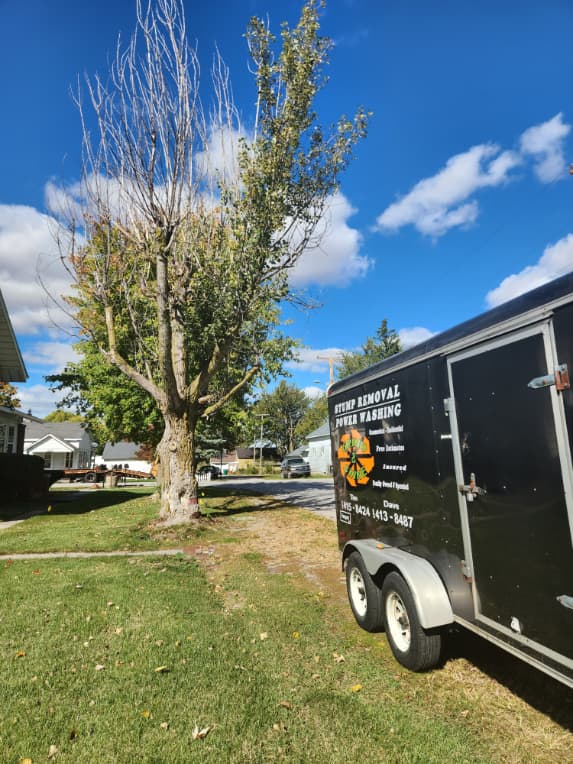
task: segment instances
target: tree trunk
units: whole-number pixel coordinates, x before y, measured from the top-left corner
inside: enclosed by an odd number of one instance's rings
[[[200,517],[197,484],[195,473],[195,423],[189,416],[165,415],[165,431],[158,448],[160,463],[161,504],[160,517],[167,524],[187,523]]]

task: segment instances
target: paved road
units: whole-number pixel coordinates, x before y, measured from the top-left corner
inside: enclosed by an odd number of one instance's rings
[[[318,479],[313,478],[303,479],[266,479],[252,477],[254,478],[224,478],[225,485],[236,485],[250,491],[279,497],[286,502],[309,510],[335,521],[334,487],[332,478]]]

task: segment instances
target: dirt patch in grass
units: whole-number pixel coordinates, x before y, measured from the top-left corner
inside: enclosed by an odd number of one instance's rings
[[[347,600],[336,537],[336,528],[332,522],[299,509],[285,508],[280,511],[263,509],[218,519],[215,526],[227,535],[224,543],[218,543],[215,536],[186,549],[203,566],[211,583],[220,593],[228,610],[245,607],[246,603],[232,585],[234,568],[243,560],[258,561],[268,572],[290,576],[293,583],[307,598],[309,594],[329,600],[329,609],[334,620],[358,644],[374,651],[399,683],[396,699],[414,701],[457,717],[487,739],[487,749],[504,762],[542,762],[573,761],[573,692],[479,638],[464,632],[449,635],[446,640],[444,664],[438,670],[425,674],[411,674],[398,665],[391,654],[384,635],[368,635],[355,625]]]

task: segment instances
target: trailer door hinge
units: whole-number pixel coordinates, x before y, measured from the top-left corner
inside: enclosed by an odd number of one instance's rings
[[[472,572],[469,565],[465,560],[461,560],[461,571],[464,578],[468,583],[473,583],[473,577]]]
[[[570,382],[567,364],[560,364],[555,369],[554,373],[534,378],[528,383],[528,387],[535,389],[544,388],[550,386],[555,385],[557,391],[560,392],[570,389]]]

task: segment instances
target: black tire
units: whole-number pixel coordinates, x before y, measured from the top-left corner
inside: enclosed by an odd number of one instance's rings
[[[97,481],[97,476],[95,472],[88,472],[85,477],[85,481],[89,483],[92,483]]]
[[[289,477],[287,472],[283,472],[282,475],[283,479],[288,479],[288,477]]]
[[[427,631],[421,626],[412,594],[405,580],[396,572],[391,572],[386,576],[382,588],[382,605],[385,631],[392,651],[397,661],[407,668],[413,671],[424,671],[435,667],[438,663],[440,658],[442,638],[440,631],[436,630]]]
[[[349,555],[346,565],[346,580],[347,592],[351,608],[357,623],[365,630],[369,632],[377,632],[382,631],[384,627],[382,601],[380,589],[370,575],[359,552],[355,551]]]

